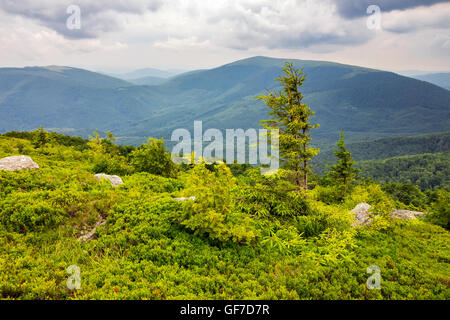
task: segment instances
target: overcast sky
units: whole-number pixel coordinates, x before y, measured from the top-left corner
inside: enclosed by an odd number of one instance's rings
[[[387,70],[418,70],[441,71],[450,70],[450,0],[251,0],[33,0],[0,0],[0,67],[18,67],[34,65],[64,65],[99,70],[122,71],[145,67],[186,69],[209,68],[251,56],[260,55],[284,58],[327,60]],[[367,27],[367,20],[376,21],[377,13],[367,14],[369,5],[377,5],[381,10],[380,30]],[[80,9],[80,29],[68,28],[66,23],[76,27],[76,17],[67,12],[69,5],[77,5]]]

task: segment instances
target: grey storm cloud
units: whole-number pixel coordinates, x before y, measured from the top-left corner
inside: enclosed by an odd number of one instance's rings
[[[107,33],[125,31],[129,42],[139,39],[158,46],[213,45],[241,50],[246,50],[257,47],[263,47],[271,49],[294,49],[316,47],[323,51],[332,50],[337,46],[348,46],[362,44],[374,38],[376,33],[368,29],[364,19],[368,5],[379,5],[383,13],[398,10],[409,15],[386,21],[386,31],[401,33],[424,27],[434,27],[437,23],[448,24],[447,15],[442,15],[438,20],[414,15],[410,17],[408,9],[423,5],[428,6],[442,2],[450,2],[441,0],[285,0],[281,1],[265,0],[228,0],[224,1],[208,0],[39,0],[0,0],[0,9],[9,14],[29,19],[49,28],[68,39],[81,39],[100,38]],[[73,4],[79,6],[81,11],[81,30],[67,28],[66,23],[69,16],[66,9]],[[149,14],[143,19],[129,19],[130,15],[143,16]]]
[[[251,47],[260,45],[270,48],[300,48],[322,43],[339,44],[358,44],[367,40],[367,31],[353,30],[353,26],[338,23],[331,15],[319,16],[317,21],[305,24],[308,17],[305,10],[317,10],[330,7],[328,0],[314,2],[307,0],[289,0],[278,2],[267,0],[257,0],[228,1],[218,5],[213,1],[123,0],[43,0],[39,1],[29,0],[0,0],[0,9],[7,13],[34,20],[43,25],[70,39],[97,38],[106,33],[120,31],[126,27],[126,19],[123,14],[142,15],[148,12],[158,12],[159,26],[167,30],[149,31],[147,36],[157,38],[162,34],[168,34],[175,38],[184,38],[195,37],[202,41],[209,40],[222,46],[245,50]],[[71,4],[79,5],[81,12],[81,28],[73,30],[65,27],[68,16],[67,9]],[[226,25],[225,31],[217,32],[217,24]],[[186,26],[177,25],[183,19],[191,22]],[[328,28],[322,28],[331,22],[336,24]],[[208,31],[212,27],[215,32]]]
[[[429,6],[440,3],[450,3],[450,0],[335,0],[334,2],[340,15],[345,18],[358,18],[367,15],[366,11],[369,5],[378,5],[383,12],[389,12],[395,10],[404,10],[413,8],[421,6]]]
[[[276,33],[277,32],[268,33],[264,30],[260,31],[259,35],[254,35],[258,33],[257,29],[253,29],[253,34],[245,33],[240,33],[234,34],[234,37],[228,41],[223,42],[229,47],[238,50],[247,50],[259,45],[262,45],[269,49],[295,49],[308,48],[316,45],[327,44],[327,46],[338,45],[355,45],[365,43],[370,37],[370,33],[363,29],[363,31],[353,32],[350,30],[346,30],[345,34],[326,33],[322,33],[305,30],[298,32]],[[328,51],[332,50],[330,46],[330,49],[322,51]]]
[[[375,34],[367,29],[365,22],[347,23],[340,18],[326,0],[317,2],[305,0],[301,1],[296,0],[280,2],[262,0],[258,1],[238,1],[240,6],[229,5],[214,13],[209,15],[206,21],[213,30],[218,30],[221,25],[223,31],[208,37],[211,42],[237,50],[246,50],[260,46],[271,49],[294,49],[307,48],[324,44],[329,46],[350,45],[356,45],[366,42]],[[311,15],[315,19],[310,19]],[[328,49],[320,49],[326,51]]]
[[[74,39],[79,38],[93,38],[97,37],[102,33],[120,30],[122,26],[122,22],[118,17],[119,14],[132,14],[139,15],[149,11],[157,11],[163,3],[163,0],[150,0],[146,1],[132,0],[125,1],[121,0],[112,0],[94,1],[80,0],[76,1],[70,0],[43,0],[39,1],[25,0],[18,1],[14,0],[0,0],[0,9],[7,13],[34,20],[40,24],[52,29],[65,37]],[[80,7],[82,24],[80,29],[67,29],[66,22],[70,14],[66,12],[70,5],[76,5]]]

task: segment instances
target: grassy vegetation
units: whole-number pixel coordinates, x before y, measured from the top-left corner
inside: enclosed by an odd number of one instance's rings
[[[40,165],[40,169],[16,172],[0,171],[0,298],[7,299],[450,299],[450,233],[442,227],[449,215],[448,208],[449,192],[445,190],[423,193],[416,189],[414,198],[405,198],[411,191],[398,186],[384,187],[368,182],[354,185],[344,198],[336,198],[336,188],[332,185],[321,185],[319,180],[313,181],[315,188],[298,195],[282,169],[276,176],[262,176],[257,168],[217,165],[169,166],[160,145],[150,143],[137,150],[116,147],[112,140],[94,137],[81,149],[76,143],[52,140],[37,148],[34,137],[27,139],[0,136],[0,158],[22,154],[29,155]],[[352,217],[348,212],[357,204],[364,201],[374,206],[374,222],[368,227],[351,228]],[[410,221],[392,220],[387,213],[393,208],[415,208],[430,211],[429,221]],[[81,271],[81,289],[72,291],[67,288],[67,267],[77,264]],[[365,284],[369,276],[365,269],[376,264],[381,270],[381,290],[369,290]],[[114,189],[107,181],[97,182],[92,175],[101,171],[121,175],[125,183]],[[92,229],[101,218],[106,220],[88,241],[78,241],[79,237]],[[172,198],[196,196],[196,201],[176,201]],[[153,153],[161,155],[154,158],[155,166],[144,160]]]

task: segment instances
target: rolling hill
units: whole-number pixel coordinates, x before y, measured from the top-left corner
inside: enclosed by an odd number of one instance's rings
[[[121,142],[137,144],[149,137],[169,136],[175,128],[191,128],[194,120],[202,120],[204,128],[244,128],[257,127],[257,121],[267,118],[267,109],[265,105],[254,100],[254,96],[263,93],[265,89],[277,89],[277,84],[273,79],[279,76],[285,60],[262,57],[253,57],[208,70],[194,71],[179,75],[157,85],[147,86],[132,85],[128,82],[79,69],[55,67],[49,68],[0,69],[0,132],[15,130],[30,130],[42,125],[60,132],[85,136],[96,129],[113,131]],[[372,138],[429,133],[448,130],[450,126],[450,92],[432,84],[392,73],[348,65],[320,61],[290,60],[298,67],[302,67],[308,77],[302,90],[306,100],[317,114],[315,120],[322,125],[314,134],[318,141],[333,142],[339,130],[344,130],[350,141]]]

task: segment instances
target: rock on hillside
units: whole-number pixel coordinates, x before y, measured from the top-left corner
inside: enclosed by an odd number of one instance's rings
[[[0,170],[16,171],[21,170],[34,169],[38,169],[39,165],[33,161],[30,157],[22,155],[18,156],[12,156],[0,159]]]
[[[119,176],[115,175],[107,175],[102,173],[100,174],[95,174],[94,177],[99,181],[103,180],[101,179],[105,179],[109,180],[112,186],[115,187],[119,186],[119,185],[123,184],[123,181]]]
[[[364,226],[369,224],[373,221],[370,217],[370,211],[371,205],[364,203],[359,203],[350,213],[355,215],[356,222],[352,224],[353,227],[358,226]],[[425,214],[422,212],[418,212],[406,210],[398,210],[398,209],[391,212],[390,214],[392,218],[396,218],[404,220],[418,219],[416,218]]]
[[[394,210],[391,214],[392,217],[394,218],[398,218],[404,220],[416,219],[416,218],[424,215],[424,213],[422,212],[418,212],[406,210]]]
[[[350,213],[354,214],[356,219],[356,222],[352,224],[353,227],[358,226],[363,226],[367,225],[371,223],[370,213],[369,210],[371,206],[369,204],[365,203],[359,203]]]
[[[195,201],[196,197],[194,196],[190,197],[185,197],[177,198],[173,198],[173,200],[178,201],[186,201],[190,200]]]
[[[106,221],[103,217],[99,217],[101,218],[96,222],[94,226],[90,231],[85,233],[78,238],[79,241],[84,241],[91,240],[93,237],[95,233],[97,227],[99,227],[107,222]]]

